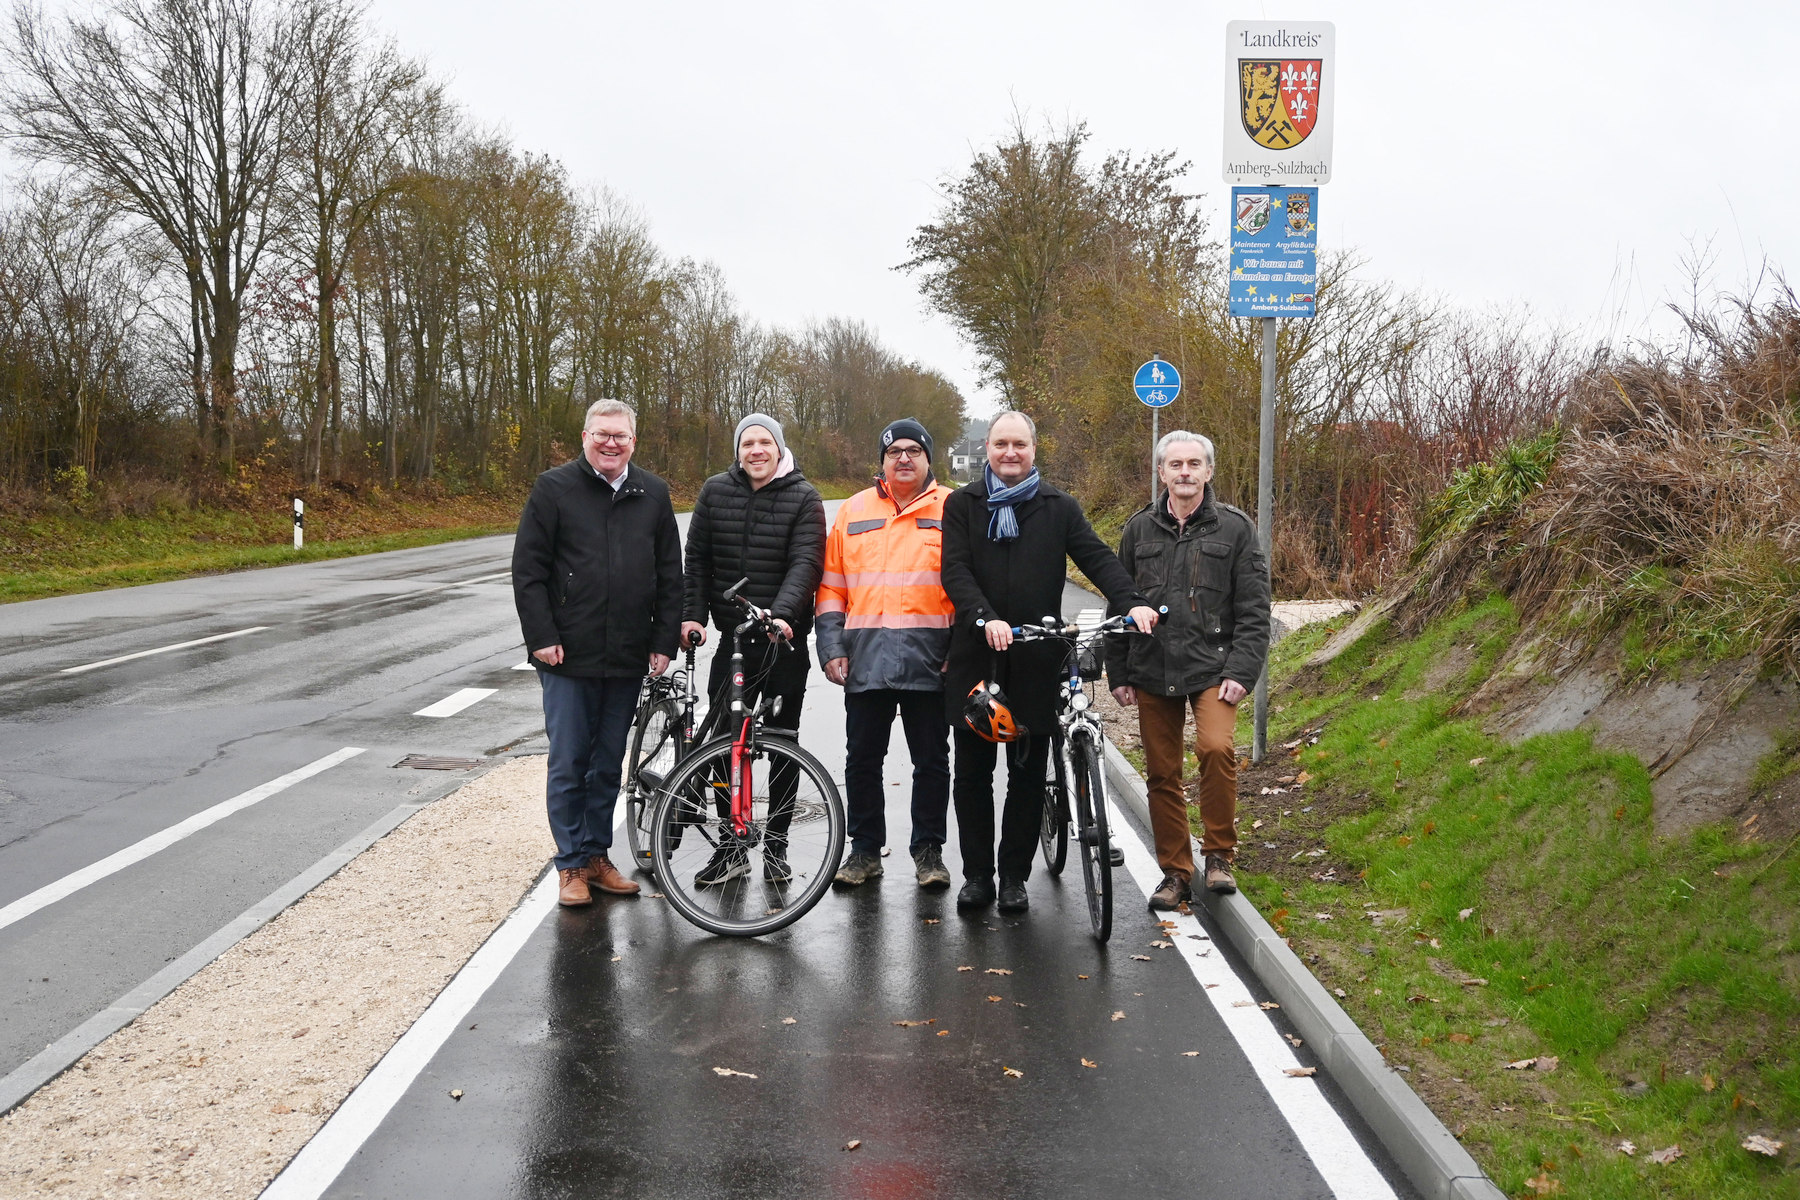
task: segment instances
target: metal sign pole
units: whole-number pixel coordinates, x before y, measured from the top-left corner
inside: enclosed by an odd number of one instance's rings
[[[1275,412],[1277,319],[1265,316],[1262,320],[1262,371],[1257,521],[1259,541],[1272,584],[1273,463],[1275,452]],[[1268,699],[1268,671],[1265,658],[1265,665],[1255,685],[1254,702],[1252,762],[1260,762],[1265,756],[1267,737]]]
[[[1150,478],[1150,500],[1153,506],[1157,497],[1158,473],[1158,465],[1156,459],[1156,446],[1159,439],[1159,425],[1160,409],[1152,408],[1152,442],[1150,460],[1151,469]]]

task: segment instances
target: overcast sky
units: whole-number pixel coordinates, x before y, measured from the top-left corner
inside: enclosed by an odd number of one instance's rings
[[[1690,248],[1708,246],[1712,286],[1736,291],[1767,257],[1777,268],[1796,261],[1800,223],[1778,216],[1796,194],[1799,94],[1790,76],[1800,4],[1536,3],[1489,5],[1315,1],[1299,7],[1194,3],[805,3],[659,4],[553,0],[373,0],[371,18],[435,68],[476,121],[508,131],[520,148],[558,157],[580,183],[608,185],[641,208],[668,253],[718,262],[747,313],[789,327],[836,314],[867,320],[895,350],[948,374],[982,410],[972,357],[945,321],[923,311],[914,282],[897,271],[910,232],[936,212],[942,181],[1006,131],[1016,109],[1035,122],[1087,121],[1096,151],[1174,149],[1193,161],[1189,190],[1204,191],[1222,238],[1228,192],[1220,178],[1226,21],[1311,17],[1336,22],[1337,62],[1334,176],[1320,196],[1320,248],[1353,247],[1367,260],[1363,272],[1473,307],[1528,304],[1538,315],[1604,336],[1642,335],[1649,314],[1685,293]]]

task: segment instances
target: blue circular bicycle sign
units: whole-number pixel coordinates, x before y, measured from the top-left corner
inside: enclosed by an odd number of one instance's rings
[[[1139,401],[1152,408],[1161,408],[1173,402],[1180,393],[1181,379],[1178,370],[1171,364],[1157,358],[1140,365],[1135,374],[1133,386]]]

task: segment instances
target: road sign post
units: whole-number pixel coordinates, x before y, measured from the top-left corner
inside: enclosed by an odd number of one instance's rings
[[[1262,365],[1257,517],[1259,542],[1272,577],[1277,317],[1310,318],[1316,314],[1317,186],[1331,180],[1335,74],[1335,27],[1327,21],[1238,21],[1227,25],[1222,176],[1233,188],[1228,314],[1261,320]],[[1260,763],[1267,749],[1268,675],[1266,666],[1255,684],[1252,759]]]
[[[1157,465],[1155,459],[1155,447],[1159,437],[1159,411],[1174,401],[1181,390],[1181,377],[1177,367],[1163,360],[1158,354],[1138,368],[1134,375],[1133,386],[1139,400],[1152,410],[1151,472],[1150,495],[1153,504],[1157,494]]]

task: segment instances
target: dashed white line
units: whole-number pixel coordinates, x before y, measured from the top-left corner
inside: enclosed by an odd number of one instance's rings
[[[516,671],[522,671],[535,669],[532,661],[527,661],[515,665],[510,669]]]
[[[415,712],[414,716],[442,718],[454,715],[496,692],[494,688],[463,688],[434,704]]]
[[[187,648],[218,642],[265,630],[270,627],[256,626],[178,643],[63,669],[59,673],[75,674],[93,670],[133,660]]]
[[[1197,940],[1185,935],[1205,933],[1196,917],[1173,912],[1158,914],[1176,925],[1172,941],[1201,988],[1328,1186],[1340,1200],[1394,1200],[1396,1194],[1313,1079],[1289,1077],[1282,1072],[1301,1065],[1241,979],[1208,940]],[[1131,834],[1114,840],[1124,851],[1126,867],[1146,899],[1161,881],[1161,870],[1149,848],[1115,803],[1108,801],[1109,817],[1115,835],[1124,830]]]
[[[213,806],[28,894],[0,909],[0,928],[4,928],[124,868],[142,860],[210,825],[364,752],[363,748],[345,747],[291,772]]]

